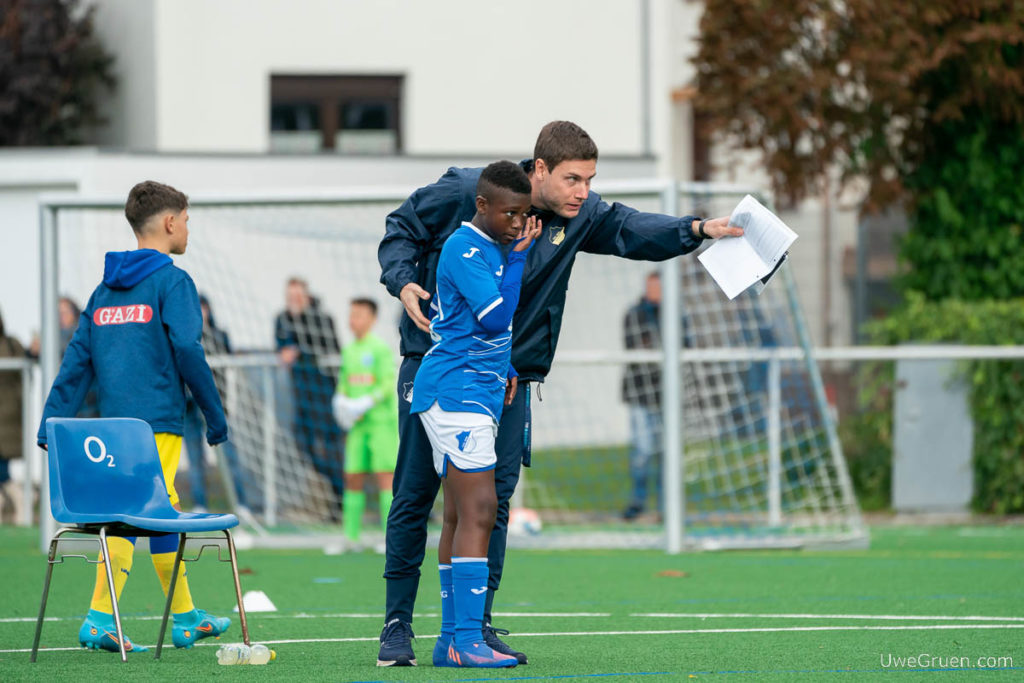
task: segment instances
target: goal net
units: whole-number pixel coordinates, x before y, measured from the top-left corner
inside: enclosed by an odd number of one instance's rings
[[[703,547],[785,546],[856,541],[864,532],[814,365],[792,354],[772,357],[772,349],[807,349],[791,279],[778,277],[764,293],[728,301],[691,254],[679,261],[680,324],[682,329],[681,405],[664,406],[661,387],[666,373],[656,296],[642,300],[649,287],[667,288],[657,264],[580,253],[574,268],[555,363],[545,384],[533,387],[533,467],[526,469],[512,506],[538,513],[526,524],[513,523],[510,545],[556,547],[666,547],[666,506],[661,481],[674,475],[681,479],[686,544]],[[357,296],[379,303],[377,331],[397,353],[400,306],[380,285],[376,253],[386,217],[409,193],[404,190],[346,191],[316,196],[193,197],[188,252],[174,261],[189,273],[208,305],[216,331],[204,340],[228,414],[230,446],[210,449],[190,431],[176,484],[186,506],[202,501],[212,509],[235,506],[261,545],[323,545],[340,536],[343,434],[331,417],[330,402],[337,372],[338,347],[353,340],[347,324],[349,302]],[[123,215],[123,198],[50,200],[43,209],[56,234],[55,257],[43,266],[43,278],[56,279],[54,291],[83,307],[102,275],[105,252],[136,247]],[[683,213],[727,215],[744,192],[703,185],[685,189],[678,202]],[[607,185],[603,198],[650,211],[664,210],[663,183]],[[664,470],[664,414],[680,416],[682,471]],[[382,537],[371,485],[364,527],[370,543]],[[296,359],[277,354],[283,338],[299,346]],[[56,296],[45,302],[44,316],[57,316]]]

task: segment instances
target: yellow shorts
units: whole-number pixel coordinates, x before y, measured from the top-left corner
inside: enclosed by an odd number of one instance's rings
[[[154,434],[164,476],[165,483],[171,504],[176,506],[179,502],[179,497],[174,486],[175,478],[180,459],[182,447],[182,436],[168,433],[158,433]]]

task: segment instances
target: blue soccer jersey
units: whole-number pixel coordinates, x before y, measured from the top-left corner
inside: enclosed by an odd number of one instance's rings
[[[414,382],[411,413],[425,412],[436,401],[443,410],[451,412],[470,412],[486,414],[496,421],[500,419],[506,382],[509,375],[512,327],[511,316],[516,306],[526,252],[510,252],[507,259],[498,243],[470,223],[465,222],[445,241],[438,263],[435,300],[436,313],[431,322],[432,346],[425,355]]]

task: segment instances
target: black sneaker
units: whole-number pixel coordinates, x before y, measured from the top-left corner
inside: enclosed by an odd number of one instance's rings
[[[622,519],[628,521],[634,521],[643,511],[643,507],[635,503],[628,506],[622,513]]]
[[[377,666],[416,666],[417,662],[410,641],[415,637],[410,624],[395,618],[386,624],[380,636],[381,645],[377,661]]]
[[[498,629],[494,627],[489,623],[485,623],[482,629],[482,633],[485,644],[493,650],[501,654],[513,656],[517,659],[519,665],[524,665],[528,664],[527,656],[523,653],[515,650],[510,647],[497,636],[501,635],[508,636],[510,631],[503,629]]]

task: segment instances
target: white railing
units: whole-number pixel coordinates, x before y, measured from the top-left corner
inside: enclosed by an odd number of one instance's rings
[[[834,362],[956,360],[966,361],[989,360],[1024,360],[1024,346],[978,345],[972,346],[938,344],[934,345],[854,346],[815,348],[809,354],[799,347],[745,348],[729,347],[679,350],[677,354],[680,365],[706,363],[768,362],[768,385],[769,507],[767,514],[770,524],[779,525],[782,514],[781,408],[781,363],[795,361]],[[561,353],[557,357],[558,365],[608,365],[619,366],[629,363],[648,363],[662,361],[668,355],[657,351],[627,351],[612,353],[578,351]],[[663,472],[665,492],[674,492],[681,504],[683,471],[681,463],[670,463],[666,450],[666,466]],[[678,533],[669,527],[669,502],[673,499],[666,497],[666,534],[679,533],[679,547],[683,546],[683,521],[681,516]],[[681,437],[676,448],[680,456],[684,452],[683,441],[685,434],[680,433]],[[830,411],[825,411],[822,418],[831,423],[834,419]],[[664,378],[678,378],[679,373],[663,372]],[[670,446],[666,437],[666,449]],[[670,548],[673,539],[669,536]]]

